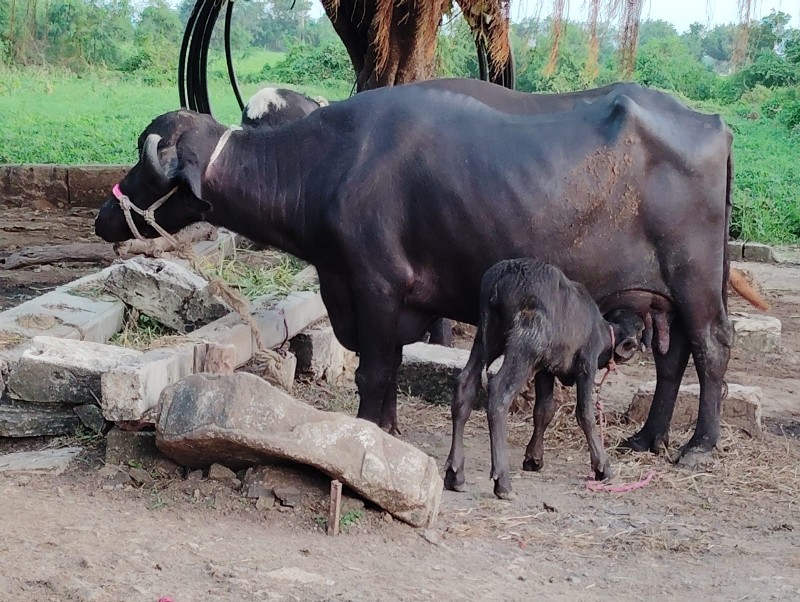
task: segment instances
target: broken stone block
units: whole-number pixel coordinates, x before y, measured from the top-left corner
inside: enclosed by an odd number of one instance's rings
[[[69,448],[51,449],[38,451],[10,453],[0,456],[0,473],[47,473],[53,475],[61,474],[68,466],[71,461],[83,450],[79,447],[67,447]]]
[[[730,261],[742,261],[743,257],[743,251],[744,243],[741,241],[728,241],[728,249],[729,257]]]
[[[106,423],[98,406],[91,404],[86,404],[84,405],[77,406],[73,409],[75,413],[86,428],[96,433],[101,433],[105,429]]]
[[[105,460],[106,464],[128,466],[131,460],[142,465],[149,465],[163,457],[155,445],[155,433],[151,431],[125,431],[116,427],[110,430],[106,437],[106,447]]]
[[[738,427],[751,436],[756,437],[762,435],[761,414],[761,405],[762,393],[760,388],[729,384],[727,396],[722,400],[722,422]],[[680,386],[671,424],[672,428],[690,428],[697,422],[700,388],[698,384]],[[639,388],[626,414],[627,418],[633,422],[642,423],[646,420],[655,390],[656,382],[649,382]]]
[[[352,376],[357,364],[356,355],[342,346],[336,338],[331,326],[314,326],[305,330],[291,339],[290,348],[297,358],[297,372],[308,375],[317,380],[324,379],[328,382],[334,384],[343,376]]]
[[[157,405],[160,394],[163,388],[194,372],[195,357],[193,344],[171,348],[154,349],[141,355],[134,361],[118,364],[105,372],[100,379],[100,391],[99,402],[105,419],[111,421],[139,421]]]
[[[777,261],[770,246],[759,243],[748,242],[744,244],[742,256],[743,260],[753,262],[776,263]]]
[[[283,389],[288,392],[292,392],[295,378],[297,362],[296,356],[292,352],[282,349],[256,353],[251,362],[242,370],[254,374]]]
[[[301,501],[301,493],[297,488],[291,487],[278,487],[273,490],[274,497],[278,499],[282,506],[293,508],[299,506]]]
[[[190,332],[229,313],[228,309],[211,295],[206,281],[189,270],[173,262],[158,258],[135,257],[113,267],[106,282],[106,288],[128,305],[180,333]]]
[[[34,337],[11,373],[8,384],[9,394],[14,399],[36,402],[58,402],[78,404],[98,403],[101,396],[101,375],[112,368],[142,355],[139,351],[108,345],[83,341],[68,340],[45,336]]]
[[[750,355],[761,355],[767,353],[779,353],[781,349],[781,321],[771,316],[740,313],[732,313],[730,318],[735,334],[733,347]]]
[[[202,372],[218,374],[232,374],[235,370],[237,358],[237,354],[235,346],[231,344],[211,343],[204,344],[204,354]],[[196,348],[195,353],[198,353]]]
[[[0,407],[0,437],[21,437],[54,436],[74,434],[80,426],[80,420],[71,407],[54,404],[20,403],[2,403]]]
[[[470,350],[451,348],[423,343],[414,343],[403,348],[403,360],[398,373],[398,389],[431,402],[449,405],[452,401],[458,376],[468,361]],[[486,393],[483,387],[479,387],[475,405],[476,409],[484,407],[487,399]],[[498,360],[489,367],[488,372],[489,377],[493,376],[502,364],[502,360]]]
[[[242,372],[224,376],[200,374],[192,375],[165,389],[160,400],[161,413],[157,427],[157,444],[160,450],[184,466],[199,467],[218,462],[237,469],[277,460],[298,462],[312,467],[344,483],[354,491],[414,526],[433,525],[437,516],[443,485],[435,460],[409,444],[389,435],[372,423],[340,414],[322,411],[295,399],[257,376]]]
[[[220,464],[214,463],[209,468],[208,475],[208,479],[222,483],[229,487],[238,489],[241,484],[235,472]]]

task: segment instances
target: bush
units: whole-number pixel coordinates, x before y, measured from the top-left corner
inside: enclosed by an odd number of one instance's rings
[[[314,47],[304,44],[297,44],[289,48],[285,58],[273,66],[266,65],[258,78],[262,81],[269,81],[296,84],[344,81],[351,82],[355,79],[355,74],[348,55],[342,44],[337,42],[329,42],[319,47]]]
[[[738,101],[748,91],[760,86],[768,88],[776,88],[790,86],[800,82],[800,67],[778,56],[772,52],[762,52],[754,62],[732,75],[724,79],[717,88],[717,97],[724,102],[731,103]]]
[[[688,48],[676,37],[671,38],[653,39],[642,46],[637,54],[634,78],[640,83],[647,86],[678,92],[689,98],[697,100],[707,100],[712,97],[717,77],[713,72],[691,55]]]

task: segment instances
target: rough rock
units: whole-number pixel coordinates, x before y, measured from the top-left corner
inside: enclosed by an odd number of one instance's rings
[[[110,273],[105,287],[128,305],[135,308],[144,314],[181,333],[189,332],[229,313],[228,309],[211,295],[207,281],[176,263],[158,258],[135,257],[113,267]]]
[[[458,376],[466,364],[469,357],[469,350],[445,347],[423,343],[414,343],[403,348],[403,360],[398,372],[398,389],[433,403],[451,404]],[[487,399],[485,390],[479,386],[475,407],[480,408],[484,407]],[[494,376],[503,361],[498,359],[488,370],[489,377]]]
[[[759,356],[766,353],[779,353],[781,349],[781,334],[782,326],[780,320],[771,316],[740,313],[730,314],[730,319],[735,333],[734,348],[753,356]]]
[[[750,435],[756,437],[762,435],[761,412],[762,393],[760,388],[729,384],[727,396],[723,399],[721,421],[740,428]],[[700,388],[698,384],[680,386],[671,424],[672,428],[689,428],[697,422]],[[646,420],[655,390],[656,383],[652,381],[640,387],[626,413],[626,417],[633,422],[641,423]]]
[[[58,402],[78,404],[97,403],[101,397],[101,375],[119,364],[128,362],[142,355],[139,351],[85,341],[68,340],[46,336],[36,336],[31,342],[12,371],[8,382],[9,394],[12,398],[36,402]]]
[[[79,447],[67,447],[69,448],[51,449],[38,451],[10,453],[0,456],[0,472],[7,473],[47,473],[55,475],[61,474],[68,466],[71,461],[83,450]]]
[[[760,243],[746,242],[743,247],[742,255],[743,261],[755,262],[774,263],[778,262],[770,246]]]
[[[351,377],[357,365],[356,354],[344,348],[335,336],[331,326],[311,326],[290,340],[290,350],[297,358],[297,373],[309,375],[316,380],[323,379],[330,383],[335,384],[343,377]]]
[[[154,484],[155,480],[146,470],[136,467],[132,467],[128,472],[130,478],[134,480],[137,484],[145,486]]]
[[[223,465],[215,463],[209,467],[208,474],[208,479],[211,480],[223,483],[227,486],[234,488],[238,488],[241,484],[235,472]]]
[[[189,376],[164,390],[160,401],[162,410],[157,428],[157,446],[168,456],[185,466],[197,467],[219,462],[236,469],[277,460],[288,460],[308,465],[345,484],[357,493],[414,526],[430,526],[436,521],[443,485],[435,460],[409,444],[389,435],[372,423],[340,414],[322,411],[297,400],[264,380],[246,372],[223,376],[199,374]]]
[[[301,493],[297,488],[291,487],[278,487],[273,490],[274,495],[280,502],[282,506],[293,507],[299,506],[301,501]]]
[[[0,408],[0,437],[21,437],[54,436],[74,434],[80,426],[80,420],[71,407],[53,404],[23,403],[1,403]]]

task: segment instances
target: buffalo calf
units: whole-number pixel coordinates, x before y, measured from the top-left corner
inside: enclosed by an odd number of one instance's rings
[[[480,318],[478,330],[468,362],[460,375],[452,405],[453,441],[446,468],[445,486],[452,490],[462,490],[464,483],[463,433],[465,424],[471,412],[482,374],[494,360],[503,354],[504,364],[489,384],[488,419],[495,495],[506,500],[511,494],[506,428],[507,416],[511,404],[535,372],[534,434],[526,450],[523,470],[540,470],[543,464],[543,435],[554,414],[553,389],[555,376],[566,385],[577,384],[577,420],[587,439],[593,472],[599,481],[611,476],[609,460],[596,431],[592,389],[597,369],[618,361],[628,361],[634,356],[641,343],[644,324],[637,314],[627,309],[611,311],[607,321],[583,285],[569,280],[556,266],[531,259],[499,261],[483,275],[480,290]]]

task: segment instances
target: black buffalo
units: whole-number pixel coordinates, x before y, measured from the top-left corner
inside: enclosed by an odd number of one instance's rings
[[[316,111],[304,119],[272,130],[233,132],[214,165],[208,162],[226,128],[208,116],[179,111],[157,117],[138,138],[142,156],[119,186],[142,209],[177,186],[176,195],[155,213],[159,222],[171,232],[202,219],[291,252],[317,266],[321,290],[337,339],[361,355],[356,380],[360,395],[359,416],[396,430],[396,376],[404,345],[415,340],[438,315],[474,324],[478,321],[478,291],[482,273],[499,260],[527,255],[559,266],[570,279],[583,283],[605,313],[626,304],[626,295],[663,300],[675,310],[669,350],[656,356],[658,384],[649,420],[631,442],[633,448],[657,451],[667,439],[670,417],[690,352],[694,358],[702,389],[697,429],[684,450],[710,451],[718,439],[721,390],[732,338],[727,303],[732,134],[718,115],[699,114],[680,105],[671,110],[656,110],[614,90],[589,102],[578,102],[571,112],[523,116],[500,112],[464,95],[412,85],[365,92]],[[109,242],[132,236],[115,198],[110,197],[96,218],[96,233]],[[136,216],[137,227],[151,237],[157,234]]]

